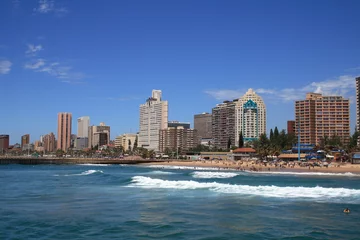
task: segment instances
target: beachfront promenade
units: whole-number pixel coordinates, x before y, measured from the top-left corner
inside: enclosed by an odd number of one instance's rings
[[[6,156],[0,156],[0,164],[28,164],[32,165],[41,164],[136,164],[147,163],[162,162],[165,160],[151,159],[144,160],[134,159],[122,159],[90,158],[71,158],[43,157],[28,157],[10,156],[12,157]]]

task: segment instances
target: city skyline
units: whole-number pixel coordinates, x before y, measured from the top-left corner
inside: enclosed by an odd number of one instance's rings
[[[5,104],[2,109],[5,117],[0,117],[0,134],[10,134],[10,144],[19,143],[23,134],[30,134],[31,142],[50,132],[56,132],[56,116],[58,112],[71,112],[75,118],[88,115],[94,123],[105,122],[112,128],[113,138],[125,132],[139,132],[139,107],[152,89],[161,89],[164,97],[169,103],[169,119],[193,123],[193,115],[209,111],[222,101],[240,98],[249,87],[262,96],[267,108],[267,134],[271,128],[286,129],[287,120],[295,119],[294,102],[303,98],[307,92],[320,92],[326,95],[339,95],[350,99],[350,128],[352,133],[356,123],[355,78],[360,75],[359,47],[360,33],[355,30],[360,26],[357,10],[360,6],[358,1],[348,1],[340,5],[333,1],[324,3],[306,1],[293,3],[284,1],[268,2],[209,1],[205,4],[198,2],[169,3],[165,1],[132,3],[110,1],[105,5],[89,1],[85,9],[80,2],[54,1],[49,5],[42,5],[45,1],[21,1],[15,5],[14,1],[6,0],[0,3],[1,24],[3,32],[0,42],[0,83]],[[76,122],[72,121],[73,133],[77,131]],[[27,105],[23,104],[25,98]]]

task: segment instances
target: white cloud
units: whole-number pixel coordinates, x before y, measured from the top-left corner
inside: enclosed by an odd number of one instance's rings
[[[28,48],[26,52],[27,55],[30,56],[36,56],[39,51],[43,50],[43,49],[42,45],[37,45],[37,46],[33,44],[28,44]]]
[[[308,92],[314,92],[321,93],[325,95],[338,95],[346,97],[351,98],[350,94],[354,91],[355,87],[355,76],[348,75],[344,75],[339,77],[319,82],[313,82],[309,84],[299,88],[270,89],[259,88],[254,90],[256,92],[263,95],[265,97],[269,97],[272,99],[283,101],[285,102],[298,100],[303,99]],[[246,91],[245,89],[239,90],[230,90],[223,89],[219,90],[208,90],[204,92],[218,100],[231,100],[236,98],[240,98]]]
[[[43,59],[38,59],[30,63],[25,64],[24,67],[26,69],[38,69],[43,66],[45,65],[45,60]]]
[[[8,74],[10,72],[12,64],[10,61],[6,60],[0,60],[0,74]]]
[[[34,8],[34,12],[46,14],[47,13],[51,13],[64,14],[68,12],[68,11],[66,8],[62,7],[57,7],[54,0],[39,0],[38,5],[38,7]]]

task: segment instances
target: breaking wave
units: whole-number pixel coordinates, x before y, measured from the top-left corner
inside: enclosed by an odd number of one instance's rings
[[[195,178],[231,178],[239,175],[238,173],[228,172],[202,172],[196,171],[192,173],[192,176]]]
[[[153,172],[149,172],[148,174],[163,175],[170,175],[175,174],[177,173],[162,171],[151,171]]]
[[[245,172],[252,173],[262,174],[277,175],[275,174],[282,175],[295,175],[314,176],[343,176],[356,177],[360,177],[360,174],[356,174],[349,172],[343,173],[317,172],[280,172],[268,171],[270,172],[262,171],[257,172],[251,171],[247,171]]]
[[[214,167],[199,167],[193,166],[195,167],[187,166],[178,166],[162,165],[149,165],[146,167],[154,168],[169,169],[173,169],[178,170],[176,169],[185,170],[215,170],[222,169],[224,168]]]
[[[329,200],[334,201],[343,201],[347,199],[353,203],[360,203],[360,190],[356,189],[338,188],[310,187],[295,187],[291,186],[287,187],[271,186],[260,186],[240,185],[236,185],[213,182],[182,181],[176,181],[156,179],[142,176],[134,176],[129,187],[153,188],[172,189],[184,189],[182,190],[191,189],[207,189],[214,192],[230,194],[249,195],[280,198],[290,198],[315,199],[321,201],[325,201]]]
[[[111,164],[93,164],[87,163],[85,164],[78,164],[76,165],[87,166],[111,166]]]
[[[83,176],[92,174],[97,173],[103,173],[103,171],[99,170],[88,170],[81,173],[77,174],[58,175],[53,175],[56,176]]]

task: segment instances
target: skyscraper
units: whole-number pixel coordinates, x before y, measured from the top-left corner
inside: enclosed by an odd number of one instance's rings
[[[148,98],[145,104],[140,104],[140,112],[139,135],[139,147],[143,147],[149,149],[159,151],[159,138],[160,130],[167,128],[168,124],[168,102],[161,99],[162,94],[161,90],[152,90],[152,97]]]
[[[334,137],[332,136],[340,137],[341,142],[346,145],[349,141],[350,133],[350,106],[349,99],[345,99],[340,96],[324,96],[319,93],[307,93],[305,100],[295,101],[295,119],[296,125],[295,130],[297,135],[300,126],[300,144],[314,144],[318,145],[324,137]]]
[[[82,116],[84,117],[79,117],[77,120],[77,137],[84,138],[88,138],[88,129],[90,125],[90,120],[89,116]]]
[[[356,128],[359,133],[360,131],[360,77],[357,77],[356,80]],[[358,145],[360,145],[360,139],[359,137],[357,144]]]
[[[21,139],[21,146],[23,149],[24,145],[26,145],[30,143],[30,135],[28,134],[26,134],[22,136]]]
[[[44,150],[47,154],[49,152],[53,152],[57,149],[54,148],[56,147],[55,144],[56,140],[55,142],[55,137],[54,132],[53,134],[52,132],[48,134],[43,137],[43,142]]]
[[[212,137],[212,114],[208,113],[200,113],[202,114],[198,114],[194,115],[194,129],[197,130],[198,137],[201,139],[211,139]]]
[[[9,135],[5,135],[4,134],[0,135],[0,155],[5,153],[8,150],[9,146]]]
[[[228,143],[230,140],[230,146],[236,146],[235,139],[236,141],[235,132],[235,112],[236,100],[232,101],[225,101],[221,104],[217,104],[212,110],[212,136],[214,144],[217,148],[226,149],[228,148]]]
[[[258,139],[260,135],[266,133],[266,107],[261,97],[255,93],[252,89],[250,89],[236,102],[236,111],[235,116],[236,114],[235,131],[236,141],[240,140],[238,139],[241,132],[242,133],[244,141],[252,141],[250,140]]]
[[[65,113],[58,113],[58,125],[57,140],[58,138],[57,145],[57,149],[61,149],[66,152],[70,147],[71,141],[72,121],[72,115],[71,113],[67,113],[63,112]]]

